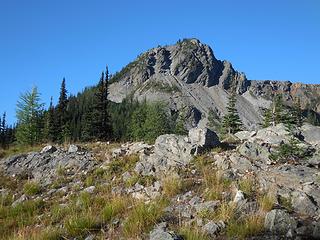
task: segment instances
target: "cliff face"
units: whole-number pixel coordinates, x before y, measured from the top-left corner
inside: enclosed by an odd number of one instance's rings
[[[268,107],[274,94],[279,93],[283,93],[288,104],[291,104],[295,98],[300,98],[303,108],[309,107],[316,111],[320,111],[320,85],[294,84],[290,82],[272,81],[260,81],[248,80],[244,74],[234,70],[230,62],[216,59],[212,50],[208,45],[202,44],[198,39],[189,39],[178,42],[174,45],[154,48],[142,54],[133,62],[127,65],[121,72],[117,74],[111,79],[113,83],[110,86],[110,100],[117,102],[121,102],[126,96],[131,95],[140,100],[145,99],[148,101],[161,101],[166,102],[171,110],[186,112],[189,117],[187,124],[188,128],[198,124],[205,125],[210,110],[214,111],[218,116],[223,116],[226,112],[226,106],[228,94],[232,90],[236,90],[238,94],[238,98],[237,107],[245,126],[250,129],[257,128],[262,119],[261,108]]]

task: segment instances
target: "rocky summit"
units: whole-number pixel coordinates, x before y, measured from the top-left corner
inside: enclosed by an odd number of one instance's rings
[[[278,125],[254,131],[243,131],[236,133],[232,142],[220,142],[216,134],[209,129],[196,127],[190,130],[188,135],[165,134],[158,137],[153,145],[141,142],[119,144],[95,143],[65,146],[45,146],[42,150],[8,157],[0,160],[0,166],[2,170],[0,191],[1,203],[0,214],[2,239],[62,239],[139,239],[162,240],[185,239],[320,239],[320,128],[306,124],[301,127],[289,130],[283,123]]]
[[[209,46],[196,39],[186,39],[173,45],[154,48],[142,54],[135,60],[124,68],[111,79],[110,94],[109,99],[115,102],[120,102],[125,98],[131,96],[141,101],[145,99],[149,101],[161,101],[167,103],[171,111],[178,111],[184,114],[188,121],[186,125],[189,128],[206,125],[209,112],[213,111],[217,118],[226,114],[226,107],[228,94],[232,89],[238,93],[237,100],[237,109],[246,128],[253,130],[258,128],[262,120],[262,110],[270,106],[273,96],[279,93],[283,94],[285,102],[290,106],[295,100],[299,99],[303,109],[308,109],[320,114],[320,85],[310,84],[292,83],[288,81],[256,80],[248,80],[245,74],[235,70],[230,62],[217,60]]]

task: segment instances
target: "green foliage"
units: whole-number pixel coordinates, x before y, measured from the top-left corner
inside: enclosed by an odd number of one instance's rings
[[[42,117],[43,109],[43,105],[40,101],[40,95],[36,87],[34,87],[31,92],[27,92],[21,95],[17,105],[16,116],[17,114],[18,123],[16,136],[19,143],[33,145],[41,141]]]
[[[25,194],[31,196],[35,195],[41,192],[41,187],[38,182],[33,181],[29,181],[25,183],[23,189]]]
[[[148,142],[152,142],[160,135],[171,132],[170,125],[170,119],[165,111],[164,105],[160,103],[146,104],[148,103],[144,102],[132,113],[131,124],[130,122],[131,135],[134,140],[144,140]]]
[[[263,127],[267,127],[279,124],[280,123],[284,123],[290,129],[294,126],[301,127],[303,123],[304,119],[303,114],[301,108],[300,100],[299,99],[295,101],[292,107],[291,107],[284,105],[282,95],[278,95],[274,96],[273,101],[269,109],[265,109],[264,114],[264,116]]]
[[[290,161],[296,162],[296,161],[305,159],[311,156],[312,156],[312,151],[309,149],[304,148],[299,146],[299,140],[293,137],[292,137],[288,143],[281,144],[277,149],[277,150],[273,152],[270,154],[270,158],[275,161],[280,163],[284,163]]]
[[[222,122],[222,126],[224,130],[225,133],[235,133],[241,130],[242,123],[237,111],[236,106],[236,95],[237,94],[233,93],[231,94],[230,94],[227,106],[227,110],[228,112],[224,117]]]
[[[220,121],[221,121],[217,113],[212,109],[209,110],[208,119],[208,124],[209,128],[210,128],[215,131],[220,133],[223,132],[221,128],[221,124]]]

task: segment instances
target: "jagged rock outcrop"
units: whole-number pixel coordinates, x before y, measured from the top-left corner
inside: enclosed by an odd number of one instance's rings
[[[53,146],[47,146],[43,148],[41,152],[33,152],[26,154],[21,154],[9,157],[0,161],[0,168],[4,170],[7,174],[12,176],[19,177],[19,176],[34,179],[44,185],[50,184],[57,175],[59,168],[67,169],[72,173],[80,171],[87,171],[93,168],[97,164],[93,159],[93,154],[89,152],[85,151],[79,151],[80,148],[75,145],[70,145],[68,152],[63,149],[58,149]]]
[[[166,102],[168,107],[174,111],[184,112],[187,115],[186,126],[189,129],[198,125],[202,126],[206,125],[207,120],[210,110],[214,111],[218,117],[222,117],[226,112],[226,107],[228,95],[231,90],[235,90],[238,94],[237,99],[237,107],[241,118],[246,128],[251,129],[261,128],[259,124],[262,120],[262,113],[261,109],[269,106],[274,95],[280,92],[283,93],[286,102],[290,105],[294,99],[299,98],[303,108],[310,108],[320,113],[320,85],[314,85],[277,81],[254,81],[248,80],[244,74],[235,70],[230,62],[217,60],[212,50],[208,45],[202,43],[196,39],[186,39],[179,41],[174,45],[153,48],[142,54],[138,58],[128,65],[111,79],[112,83],[110,86],[110,100],[116,102],[120,102],[127,96],[131,95],[138,100],[157,101],[161,101]]]
[[[173,134],[167,134],[159,136],[155,141],[154,150],[153,154],[144,154],[140,155],[141,161],[138,162],[135,168],[136,172],[143,175],[153,175],[159,172],[165,172],[177,167],[186,166],[191,160],[194,156],[200,153],[205,150],[216,146],[220,143],[217,135],[212,131],[206,128],[202,129],[199,128],[189,129],[189,137],[185,136],[181,136]]]

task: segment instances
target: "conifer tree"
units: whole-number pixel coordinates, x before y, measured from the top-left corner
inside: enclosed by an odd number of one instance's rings
[[[298,98],[294,103],[291,111],[292,123],[299,127],[301,127],[303,123],[304,119],[302,112],[301,103],[300,98]]]
[[[51,96],[50,103],[48,110],[46,111],[45,124],[45,137],[47,141],[51,142],[55,142],[57,139],[57,128],[55,118],[55,109],[54,111],[53,100]]]
[[[271,126],[273,117],[272,113],[272,109],[270,107],[268,110],[267,108],[264,112],[263,127],[266,128],[270,126]]]
[[[86,130],[91,134],[93,139],[105,140],[109,140],[112,135],[112,129],[111,120],[109,112],[108,88],[108,75],[109,77],[108,67],[106,67],[106,73],[102,72],[97,88],[96,92],[94,96],[93,106],[93,110],[91,120],[92,122],[90,131]],[[90,126],[90,122],[86,122],[88,129]],[[87,120],[90,121],[89,116],[87,116]]]
[[[2,146],[4,148],[6,144],[7,137],[7,133],[6,118],[6,112],[4,112],[2,116],[2,120],[0,116],[0,146]]]
[[[16,136],[19,143],[33,145],[41,141],[41,119],[43,111],[43,105],[40,101],[40,95],[36,87],[34,87],[31,92],[27,92],[21,95],[19,100],[17,103],[17,108],[16,113],[18,121],[17,130]]]
[[[57,122],[56,124],[58,129],[57,130],[58,136],[57,136],[60,141],[62,141],[64,138],[66,125],[68,120],[67,108],[68,100],[66,86],[66,82],[64,77],[61,84],[59,100],[57,107]]]
[[[227,113],[224,117],[222,122],[222,126],[224,130],[224,132],[231,134],[233,134],[241,130],[242,123],[237,111],[236,106],[236,93],[234,92],[229,95],[229,97],[227,107]]]

